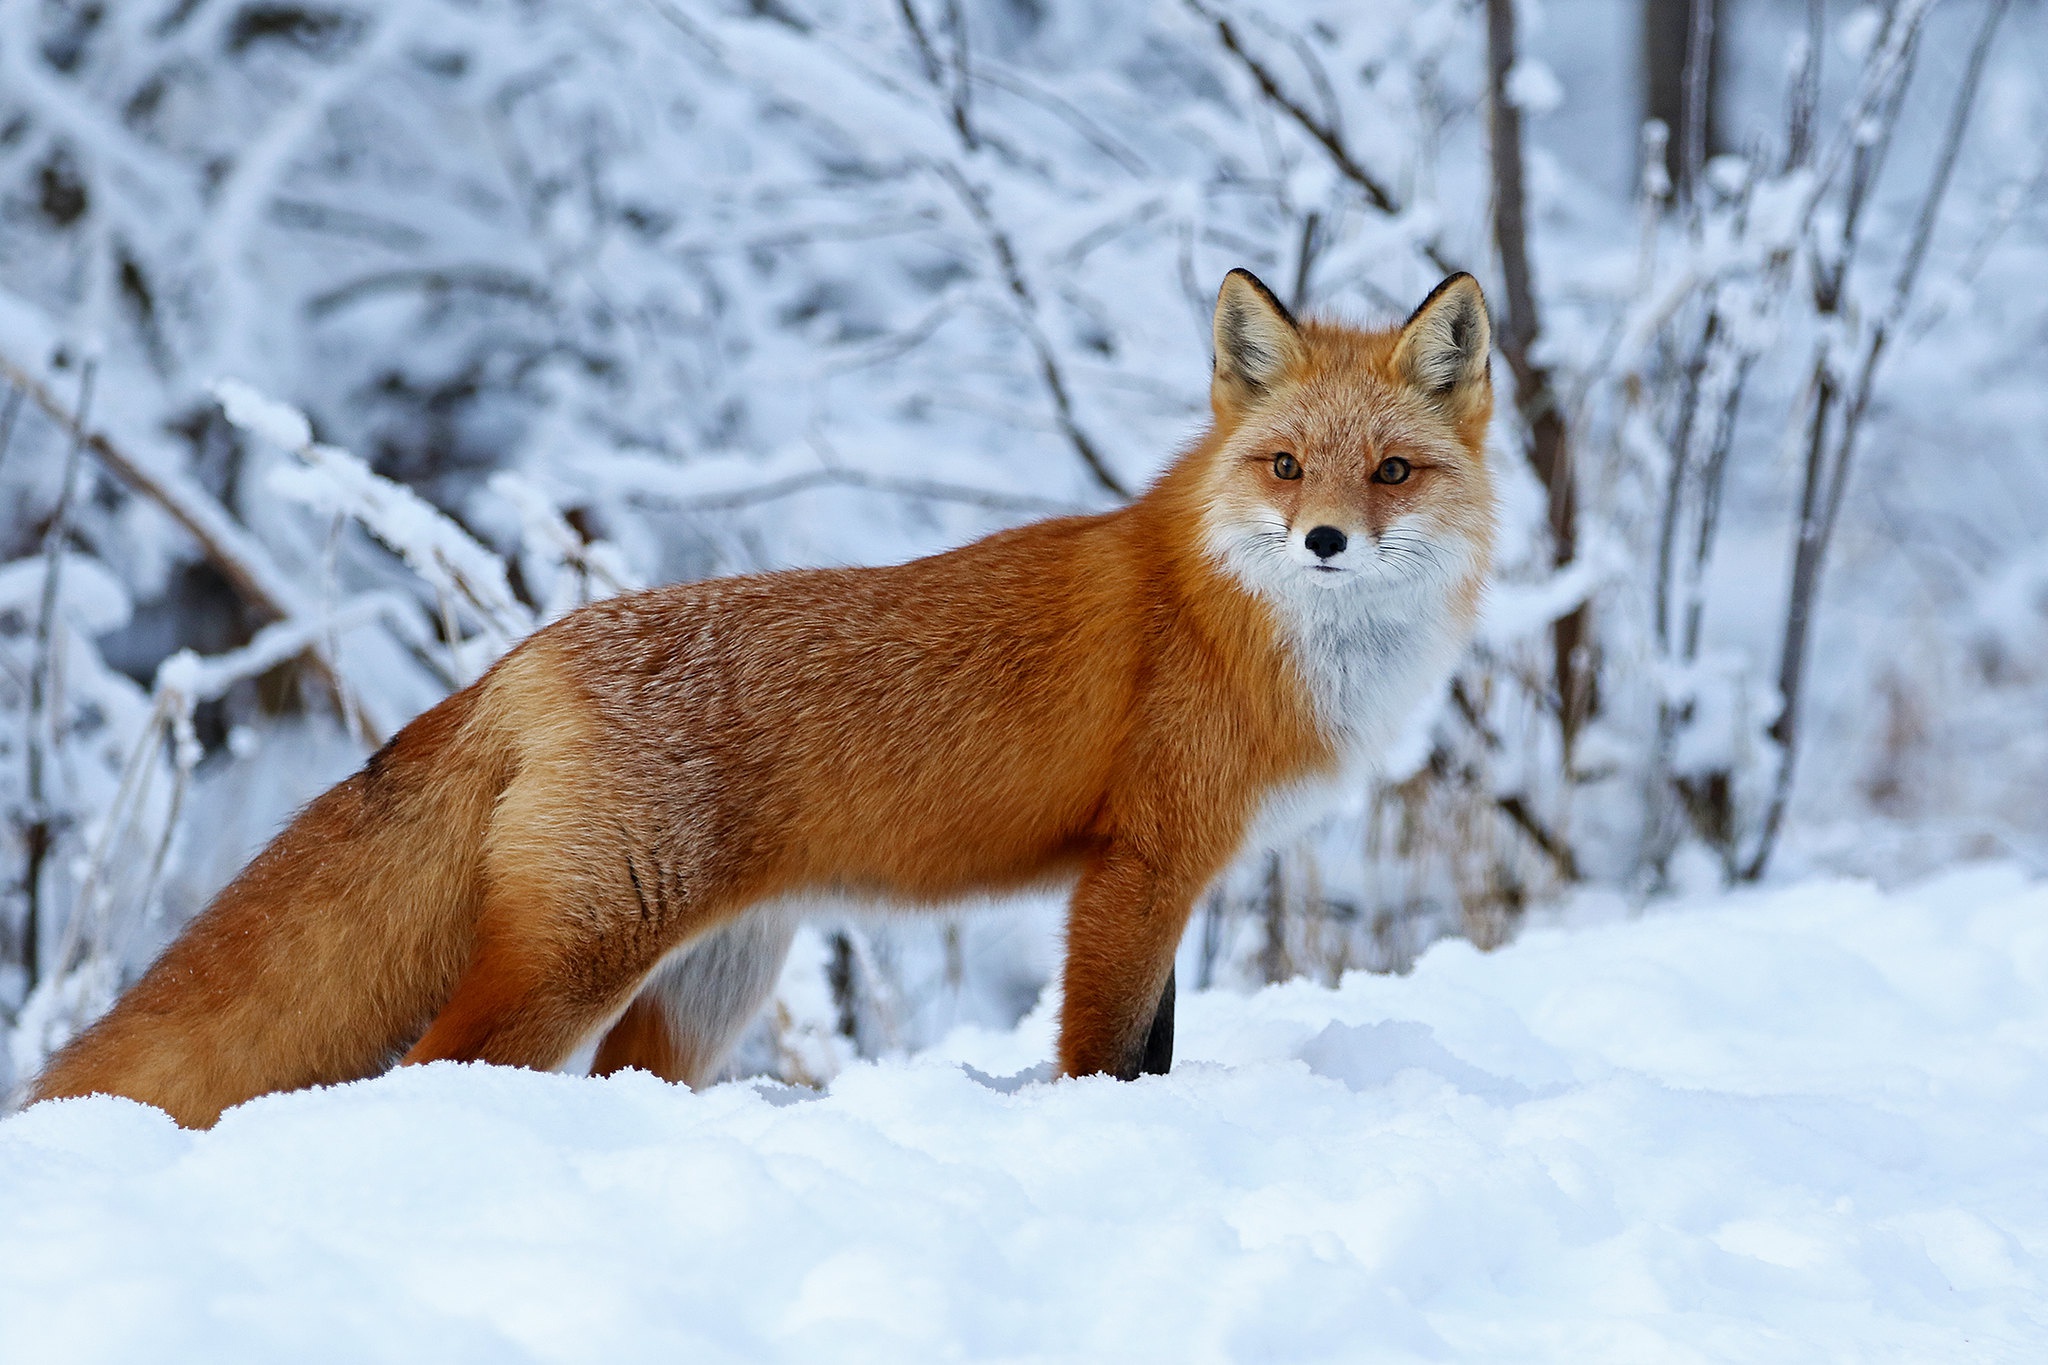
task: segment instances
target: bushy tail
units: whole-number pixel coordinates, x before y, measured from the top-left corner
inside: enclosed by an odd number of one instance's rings
[[[494,801],[510,777],[512,755],[479,713],[483,683],[452,696],[416,719],[355,774],[313,801],[186,929],[109,1013],[55,1056],[31,1087],[30,1101],[95,1093],[124,1095],[161,1107],[186,1126],[208,1126],[229,1106],[269,1091],[361,1078],[388,1066],[418,1036],[450,993],[472,950],[480,891],[483,838]]]

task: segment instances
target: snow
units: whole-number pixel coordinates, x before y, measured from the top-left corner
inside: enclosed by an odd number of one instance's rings
[[[285,450],[297,451],[311,444],[313,437],[310,421],[298,409],[270,398],[245,382],[225,378],[214,385],[212,392],[219,401],[229,422]]]
[[[106,1098],[44,1105],[0,1123],[0,1353],[14,1360],[1070,1360],[1971,1361],[2036,1359],[2047,1321],[2048,885],[1993,865],[1894,892],[1838,881],[1696,900],[1638,918],[1592,903],[1490,955],[1453,940],[1432,947],[1410,975],[1183,996],[1178,1069],[1134,1084],[989,1079],[1038,1065],[1050,1041],[1051,1001],[1012,1032],[958,1030],[932,1052],[851,1066],[822,1095],[738,1082],[695,1095],[633,1073],[605,1081],[449,1064],[249,1103],[208,1133],[184,1133],[145,1107]]]
[[[1517,61],[1508,73],[1505,86],[1508,97],[1517,106],[1529,114],[1540,115],[1555,111],[1563,104],[1565,96],[1564,88],[1554,73],[1541,61],[1530,58],[1524,58]]]

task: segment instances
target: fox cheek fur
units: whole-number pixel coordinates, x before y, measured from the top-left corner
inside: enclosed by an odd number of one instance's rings
[[[1447,279],[1402,326],[1369,331],[1290,315],[1253,276],[1232,271],[1216,302],[1212,429],[1130,506],[1017,528],[947,553],[893,567],[770,574],[667,587],[590,605],[533,634],[478,681],[415,719],[359,772],[312,802],[182,933],[106,1016],[55,1056],[31,1087],[31,1100],[109,1092],[152,1103],[191,1126],[265,1091],[360,1078],[402,1060],[459,1059],[554,1068],[594,1037],[600,1073],[634,1065],[692,1085],[708,1080],[774,983],[795,922],[812,899],[853,895],[921,905],[1059,880],[1072,884],[1058,1050],[1063,1075],[1163,1070],[1171,1052],[1172,958],[1195,899],[1245,845],[1280,839],[1369,766],[1465,647],[1489,560],[1493,507],[1484,447],[1491,405],[1485,304],[1469,276]]]

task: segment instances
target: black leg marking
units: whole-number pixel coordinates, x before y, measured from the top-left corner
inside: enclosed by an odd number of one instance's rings
[[[1145,1045],[1140,1074],[1163,1075],[1170,1073],[1173,1055],[1176,984],[1174,973],[1170,970],[1155,1013]]]

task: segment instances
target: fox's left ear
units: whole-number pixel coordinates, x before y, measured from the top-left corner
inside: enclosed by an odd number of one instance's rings
[[[1473,276],[1460,272],[1445,279],[1414,312],[1402,328],[1394,353],[1395,371],[1457,418],[1466,415],[1480,402],[1490,398],[1489,352],[1490,326],[1482,291]]]

